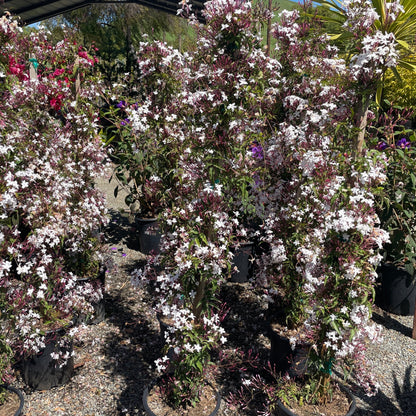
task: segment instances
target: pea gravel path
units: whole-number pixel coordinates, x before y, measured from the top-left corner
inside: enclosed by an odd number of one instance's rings
[[[145,415],[141,402],[144,386],[155,377],[153,362],[159,356],[161,345],[158,322],[150,307],[150,300],[147,293],[131,288],[129,274],[132,269],[144,262],[144,256],[139,252],[134,233],[134,225],[129,220],[127,208],[124,204],[122,194],[115,199],[113,195],[113,184],[108,184],[108,178],[100,178],[96,184],[107,194],[110,221],[109,226],[104,230],[117,268],[107,275],[105,301],[107,318],[99,324],[82,327],[82,336],[75,346],[75,374],[66,385],[45,391],[34,391],[24,385],[19,374],[15,384],[22,389],[25,397],[24,416],[122,416]],[[381,386],[380,392],[376,397],[368,398],[362,395],[356,386],[350,386],[356,395],[358,407],[356,416],[416,416],[416,341],[411,339],[412,317],[395,316],[376,309],[374,320],[384,326],[384,342],[379,345],[370,345],[370,352],[374,370]],[[255,348],[263,358],[268,356],[269,341],[265,334],[265,305],[257,302],[257,297],[243,285],[230,283],[223,288],[222,295],[232,308],[224,324],[229,335],[229,348]],[[261,407],[255,405],[244,411],[234,410],[223,401],[218,416],[254,416]],[[219,383],[226,393],[238,379],[221,377]]]

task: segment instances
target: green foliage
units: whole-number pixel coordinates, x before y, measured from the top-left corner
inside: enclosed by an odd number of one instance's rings
[[[383,228],[389,232],[391,241],[385,248],[385,258],[397,264],[404,265],[409,273],[413,275],[416,264],[416,245],[414,237],[416,222],[415,214],[416,208],[416,179],[414,173],[416,169],[416,151],[412,149],[401,150],[396,148],[391,150],[389,159],[388,182],[384,188],[384,195],[380,203],[381,207],[380,218]],[[413,134],[411,138],[413,145],[416,144],[416,138]]]
[[[305,375],[296,379],[288,379],[282,376],[273,370],[269,371],[274,382],[272,388],[265,389],[261,383],[255,383],[268,397],[269,407],[270,411],[276,410],[277,406],[277,401],[279,401],[284,405],[289,408],[295,403],[302,408],[305,404],[316,405],[320,405],[332,400],[333,393],[336,388],[335,384],[330,378],[329,374],[324,375],[317,379],[309,376]]]
[[[211,342],[204,337],[204,329],[197,326],[183,334],[183,344],[189,343],[189,345],[198,345],[202,348],[198,351],[188,352],[182,351],[176,359],[171,376],[175,382],[171,382],[168,377],[164,386],[166,390],[166,400],[176,409],[185,408],[188,406],[194,407],[200,400],[201,392],[204,386],[207,373],[210,367]],[[169,353],[169,347],[165,346],[165,353]]]
[[[172,146],[173,140],[169,133],[176,127],[176,119],[171,116],[170,110],[162,111],[164,107],[169,105],[173,97],[178,93],[181,81],[178,76],[181,60],[173,49],[158,41],[156,48],[144,45],[137,53],[143,61],[155,51],[154,68],[135,80],[135,88],[137,97],[127,97],[119,96],[117,102],[113,102],[111,97],[106,97],[108,110],[104,116],[110,124],[104,131],[105,141],[111,150],[112,158],[116,165],[114,176],[120,185],[115,188],[115,196],[117,197],[119,187],[127,191],[125,202],[134,211],[140,210],[142,217],[154,217],[167,207],[170,196],[169,190],[177,184],[172,175],[177,166],[177,154],[179,150],[177,146]],[[140,131],[134,129],[129,119],[134,116],[135,111],[143,112],[143,125]],[[173,53],[175,57],[171,63],[165,64],[164,59],[167,53]],[[114,95],[117,91],[111,90]]]
[[[100,249],[102,249],[100,241],[95,238],[91,237],[86,239],[89,243],[86,243],[86,248],[81,252],[75,255],[71,255],[71,253],[67,253],[65,260],[65,266],[68,271],[73,273],[83,278],[91,278],[93,279],[98,277],[100,270],[100,262],[96,258],[96,254]]]
[[[416,243],[415,239],[416,221],[416,134],[411,130],[406,130],[402,124],[405,120],[398,118],[397,114],[401,110],[396,108],[394,113],[392,109],[385,117],[395,123],[394,128],[377,128],[382,139],[378,144],[378,148],[385,153],[388,165],[386,181],[383,185],[378,201],[377,210],[381,223],[381,227],[389,233],[390,241],[384,248],[384,260],[405,268],[412,276],[416,267]]]
[[[383,95],[385,99],[397,106],[408,108],[412,110],[416,110],[416,72],[405,68],[397,68],[400,78],[399,80],[390,70],[386,74]]]
[[[11,366],[14,360],[14,353],[6,339],[3,333],[0,335],[0,406],[6,398],[7,392],[1,385],[1,384],[9,382],[9,377],[11,370]]]
[[[79,42],[89,46],[94,45],[97,49],[97,55],[100,59],[99,67],[108,83],[118,82],[123,74],[136,72],[135,63],[136,59],[133,51],[138,49],[140,42],[144,40],[144,33],[152,39],[164,40],[176,47],[188,48],[193,42],[193,35],[185,20],[154,9],[135,4],[114,4],[100,4],[88,6],[45,21],[45,25],[51,32],[56,41],[64,38],[63,26],[68,26],[78,32]]]
[[[393,33],[396,40],[399,57],[396,67],[391,68],[398,80],[401,79],[397,68],[404,68],[410,71],[416,71],[416,63],[413,52],[416,36],[416,3],[412,0],[401,0],[400,3],[404,10],[398,13],[397,17],[392,19],[387,8],[385,0],[371,0],[372,7],[376,10],[379,18],[375,20],[372,26],[372,32],[379,31],[383,33]],[[327,8],[329,10],[320,16],[321,20],[330,26],[333,31],[331,35],[333,39],[342,52],[343,50],[347,59],[356,47],[355,42],[356,33],[347,30],[343,26],[347,19],[343,6],[337,0],[317,0],[317,4]],[[375,93],[375,101],[379,106],[381,103],[381,99],[384,87],[384,78],[387,68],[385,68],[383,74],[379,81],[372,88],[374,91],[367,92],[368,94]]]

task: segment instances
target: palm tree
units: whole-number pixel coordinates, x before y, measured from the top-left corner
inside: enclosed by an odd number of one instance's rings
[[[416,32],[416,4],[415,0],[399,0],[393,3],[402,7],[395,12],[392,8],[392,3],[385,0],[369,0],[372,6],[378,14],[378,18],[373,23],[370,29],[370,34],[379,31],[385,34],[393,33],[397,44],[397,49],[399,56],[396,67],[385,68],[379,79],[375,80],[368,90],[363,91],[360,101],[355,110],[356,125],[358,129],[358,134],[354,148],[357,154],[361,153],[363,148],[365,131],[367,123],[367,113],[374,93],[376,104],[380,106],[383,89],[385,74],[388,69],[392,70],[398,80],[401,80],[397,67],[416,72],[416,56],[415,52]],[[342,2],[335,0],[317,0],[316,3],[329,9],[326,13],[319,17],[321,21],[329,25],[334,32],[330,35],[340,48],[341,52],[345,54],[347,61],[352,57],[352,51],[355,46],[354,41],[354,34],[349,31],[343,26],[348,17],[345,12]]]

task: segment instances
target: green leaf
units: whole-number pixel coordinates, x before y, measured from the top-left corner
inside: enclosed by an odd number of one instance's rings
[[[336,321],[335,320],[331,322],[331,325],[337,333],[340,333],[340,330],[338,325]]]
[[[412,264],[413,263],[406,263],[405,265],[405,269],[412,277],[414,274],[414,268]]]
[[[398,154],[402,159],[405,158],[405,155],[402,149],[396,148],[396,151]]]
[[[377,88],[376,97],[376,103],[379,107],[381,104],[381,99],[383,91],[383,87],[381,83]]]
[[[141,163],[143,161],[144,157],[143,153],[142,152],[138,152],[136,153],[135,153],[134,157],[137,162]]]
[[[14,212],[11,217],[12,222],[11,220],[13,226],[15,226],[19,224],[20,217],[18,212]]]
[[[205,234],[202,233],[200,234],[199,235],[200,238],[207,246],[208,244],[207,236]]]
[[[404,68],[405,69],[416,72],[416,64],[409,62],[401,60],[399,62],[400,66]]]
[[[401,45],[404,48],[410,50],[410,45],[405,41],[400,39],[396,39],[397,43]]]
[[[116,137],[116,135],[114,135],[105,140],[103,137],[103,139],[104,145],[107,146],[113,142]]]
[[[397,190],[395,193],[395,198],[396,204],[394,205],[397,210],[402,211],[402,207],[401,205],[397,205],[401,202],[402,202],[404,196],[404,192],[400,190]]]
[[[408,235],[409,244],[413,247],[416,247],[416,242],[411,235]]]
[[[132,195],[130,194],[125,197],[125,201],[126,205],[130,206],[134,201],[134,199]]]

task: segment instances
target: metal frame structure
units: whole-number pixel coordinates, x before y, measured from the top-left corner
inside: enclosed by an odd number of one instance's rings
[[[87,0],[0,0],[0,17],[6,10],[12,14],[20,17],[22,25],[29,25],[80,8],[98,4],[124,4],[133,3],[156,9],[161,11],[176,15],[179,7],[179,0]],[[204,1],[192,1],[192,7],[197,16],[200,17],[200,13],[203,8]]]

